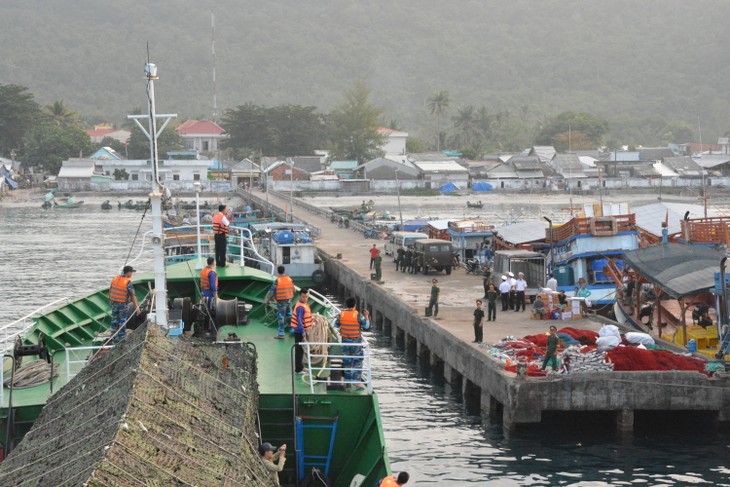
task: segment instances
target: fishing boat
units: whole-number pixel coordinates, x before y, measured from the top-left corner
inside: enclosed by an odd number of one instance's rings
[[[483,208],[483,204],[481,200],[474,202],[473,203],[467,200],[466,204],[467,208],[475,208],[479,209]]]
[[[575,289],[584,283],[590,292],[590,300],[595,311],[610,310],[616,298],[616,282],[606,268],[611,264],[620,270],[623,266],[622,256],[624,252],[639,248],[639,233],[635,226],[635,217],[623,204],[611,209],[610,204],[594,211],[592,206],[587,205],[583,214],[574,217],[562,225],[551,224],[550,228],[546,229],[546,242],[550,247],[551,267],[559,289],[572,296]]]
[[[111,210],[113,207],[109,200],[105,200],[101,205],[101,209],[104,210]]]
[[[35,312],[0,329],[4,359],[0,374],[0,438],[1,444],[0,485],[19,485],[27,478],[43,478],[55,484],[49,473],[93,476],[122,477],[122,484],[243,485],[220,479],[231,471],[243,470],[243,478],[252,478],[250,485],[271,485],[268,481],[255,482],[259,470],[258,447],[251,439],[289,445],[292,455],[280,477],[282,485],[297,485],[310,475],[326,476],[332,486],[373,485],[389,472],[377,397],[373,392],[368,343],[363,341],[362,380],[345,381],[339,335],[329,322],[340,310],[325,297],[313,291],[309,297],[317,332],[304,345],[305,374],[293,373],[295,343],[291,337],[276,341],[276,314],[265,301],[273,281],[271,260],[267,269],[244,265],[246,260],[217,269],[219,280],[218,298],[212,311],[200,298],[199,273],[192,259],[164,266],[165,236],[162,225],[163,196],[170,193],[157,181],[156,122],[153,87],[158,73],[154,64],[145,66],[150,114],[130,116],[150,139],[153,189],[150,198],[152,230],[148,236],[154,257],[153,271],[133,275],[132,283],[142,311],[129,319],[127,337],[117,342],[110,334],[109,288],[43,305]],[[226,423],[232,412],[221,405],[199,402],[206,397],[226,398],[240,393],[242,388],[256,405],[241,424]],[[91,425],[113,409],[103,401],[118,401],[124,392],[143,395],[125,414],[105,422],[97,432]],[[131,385],[120,390],[103,382],[121,368],[152,388],[140,391]],[[27,462],[25,455],[50,441],[54,446],[42,454],[44,462]],[[128,459],[127,470],[109,467],[117,450]],[[166,387],[157,374],[171,368],[176,387]],[[131,353],[141,347],[146,351],[135,360],[152,360],[152,366],[128,362]],[[257,373],[254,385],[238,381],[229,375]],[[237,448],[224,448],[222,433],[242,440]],[[254,357],[255,367],[236,361],[237,350]],[[95,456],[77,471],[68,465],[86,455]],[[170,403],[181,405],[182,418],[168,417]],[[109,434],[108,446],[94,445],[94,437]],[[214,370],[230,378],[223,380],[205,372]],[[144,421],[131,410],[142,408]],[[148,130],[138,121],[147,117]]]
[[[730,220],[722,217],[689,219],[685,217],[681,222],[681,233],[684,243],[671,243],[668,230],[669,222],[665,221],[663,228],[662,241],[653,245],[628,252],[624,256],[626,267],[617,280],[617,299],[614,307],[617,320],[642,331],[651,331],[664,341],[683,347],[711,359],[729,359],[730,334],[726,309],[728,296],[728,280],[725,270],[727,256],[726,251],[729,236]]]

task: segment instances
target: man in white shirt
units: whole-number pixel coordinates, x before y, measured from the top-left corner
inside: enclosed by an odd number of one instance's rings
[[[507,276],[503,275],[501,277],[502,281],[499,286],[500,297],[502,306],[502,311],[507,311],[509,306],[509,302],[511,285],[508,280]]]
[[[516,295],[514,312],[520,311],[525,312],[525,291],[527,287],[527,283],[524,278],[524,273],[519,271],[518,275],[518,279],[516,279],[514,287]]]
[[[516,283],[515,274],[509,271],[507,275],[510,286],[509,305],[509,309],[515,309],[516,295],[516,291],[515,287]]]
[[[549,273],[549,278],[546,284],[546,287],[551,289],[552,293],[557,291],[557,281],[554,276],[553,273]]]

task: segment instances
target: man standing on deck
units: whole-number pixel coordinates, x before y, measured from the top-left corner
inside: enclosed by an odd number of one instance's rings
[[[213,268],[213,264],[215,261],[213,257],[208,257],[207,262],[207,266],[202,269],[200,275],[200,286],[202,295],[209,310],[213,310],[215,303],[215,299],[218,289],[218,276]]]
[[[500,297],[502,306],[502,311],[505,312],[509,309],[510,286],[511,287],[509,282],[507,276],[503,275],[501,277],[501,282],[499,286]]]
[[[376,257],[375,257],[373,262],[375,269],[375,280],[379,283],[381,283],[382,275],[382,258],[380,254],[380,250],[376,250]]]
[[[551,363],[554,371],[558,371],[557,360],[556,355],[559,342],[559,338],[557,334],[557,328],[554,326],[550,326],[549,331],[549,335],[547,339],[547,343],[546,352],[542,365],[541,370],[545,370],[548,364]]]
[[[109,291],[109,296],[111,307],[111,333],[120,339],[124,338],[126,331],[126,322],[128,318],[127,309],[127,305],[130,300],[134,303],[137,313],[141,312],[138,303],[131,281],[132,274],[137,271],[132,266],[126,265],[121,274],[114,277],[111,283]]]
[[[334,326],[339,328],[342,342],[344,344],[362,344],[362,338],[361,330],[368,330],[370,326],[368,309],[361,314],[355,309],[357,300],[353,297],[348,297],[345,303],[346,307],[334,321]],[[344,378],[346,382],[354,387],[359,387],[362,380],[363,346],[351,345],[343,345],[342,352],[344,356],[343,363]]]
[[[300,374],[304,373],[303,359],[304,351],[301,343],[306,341],[306,333],[312,328],[312,315],[311,310],[308,304],[309,288],[301,288],[300,293],[299,300],[294,308],[290,325],[295,337],[295,373]]]
[[[518,272],[518,278],[515,282],[514,286],[515,292],[515,307],[514,311],[517,312],[521,310],[523,313],[525,310],[525,293],[527,286],[527,284],[524,278],[525,277],[523,272]]]
[[[426,310],[426,316],[431,316],[433,313],[433,318],[438,320],[438,316],[439,306],[438,304],[439,300],[440,290],[436,283],[438,283],[437,279],[432,279],[432,285],[431,292],[428,306]]]
[[[213,217],[213,228],[215,248],[215,258],[217,267],[225,267],[226,263],[227,240],[227,236],[229,232],[229,227],[230,223],[225,214],[226,206],[221,204],[218,208],[218,212]]]
[[[483,284],[484,294],[483,299],[486,299],[489,290],[489,286],[491,281],[491,270],[488,264],[484,265],[482,274],[483,280]]]
[[[274,298],[277,304],[278,333],[275,339],[285,339],[285,323],[291,322],[292,312],[292,307],[291,302],[294,295],[294,284],[291,278],[286,275],[286,270],[284,266],[278,266],[277,271],[279,276],[274,282],[266,299],[266,305]]]
[[[370,257],[370,270],[372,270],[374,265],[375,258],[376,258],[379,251],[376,244],[373,244],[371,248],[369,249]]]

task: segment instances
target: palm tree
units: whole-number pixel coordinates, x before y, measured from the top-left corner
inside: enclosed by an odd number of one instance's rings
[[[426,105],[432,115],[437,116],[437,150],[440,151],[441,130],[440,129],[440,120],[443,114],[447,111],[451,104],[450,94],[444,90],[442,90],[435,93],[432,97],[428,99]]]
[[[66,126],[77,125],[79,121],[79,117],[77,113],[69,108],[64,104],[63,100],[59,100],[50,105],[46,106],[46,110],[47,112],[58,126]]]
[[[458,144],[462,147],[468,147],[477,139],[478,125],[478,120],[477,115],[473,106],[469,105],[458,110],[458,114],[451,118],[457,131],[457,135],[456,139]]]

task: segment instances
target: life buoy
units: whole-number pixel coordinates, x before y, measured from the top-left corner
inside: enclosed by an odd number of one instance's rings
[[[323,270],[317,269],[312,273],[311,278],[313,285],[318,286],[319,286],[323,285],[326,281],[326,275]]]

